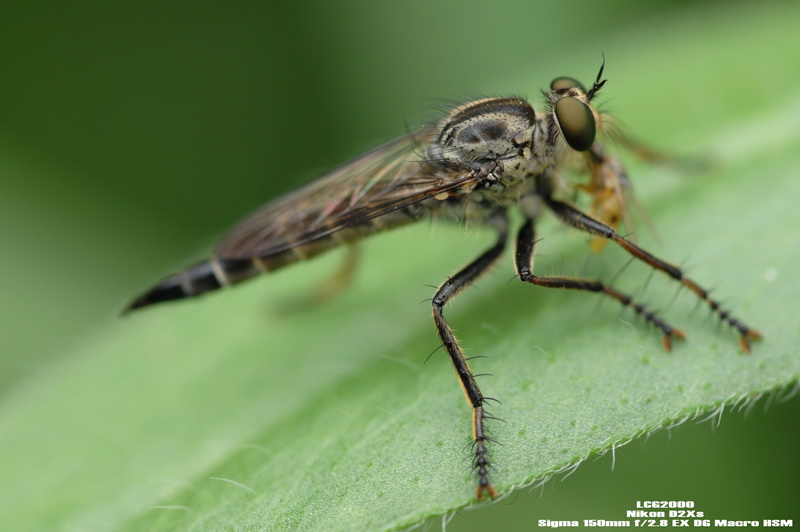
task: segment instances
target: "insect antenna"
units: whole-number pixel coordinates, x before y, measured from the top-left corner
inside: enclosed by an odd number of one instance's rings
[[[591,101],[594,95],[603,87],[607,80],[601,80],[603,74],[605,63],[605,58],[603,53],[602,56],[603,59],[598,74],[594,83],[591,89],[587,92],[586,97],[588,101]]]

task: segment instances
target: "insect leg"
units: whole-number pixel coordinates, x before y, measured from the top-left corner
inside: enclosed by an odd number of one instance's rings
[[[488,415],[484,409],[485,399],[465,358],[462,350],[451,328],[443,316],[443,308],[454,297],[471,284],[497,260],[505,248],[507,237],[507,218],[503,215],[492,220],[499,232],[496,242],[492,247],[441,285],[434,296],[432,302],[434,322],[439,336],[451,360],[467,400],[473,410],[472,420],[474,452],[475,456],[473,465],[477,472],[479,484],[476,491],[476,498],[480,500],[485,493],[492,498],[496,496],[496,491],[490,483],[488,469],[490,465],[487,454],[486,443],[489,439],[485,431],[484,423]]]
[[[350,244],[345,246],[345,256],[341,265],[336,271],[317,288],[315,295],[315,299],[320,302],[324,302],[336,298],[350,286],[356,273],[358,261],[358,248],[357,244]]]
[[[740,336],[740,346],[743,352],[750,352],[750,340],[760,340],[762,336],[759,332],[749,327],[721,306],[719,302],[711,298],[708,291],[692,280],[684,275],[681,269],[669,263],[658,258],[620,235],[609,226],[593,218],[572,205],[556,200],[544,194],[544,199],[549,206],[561,220],[569,225],[587,233],[614,241],[634,257],[648,264],[655,269],[663,272],[691,290],[696,296],[707,304],[712,311],[723,321],[738,332]]]
[[[672,338],[685,338],[684,333],[669,324],[643,305],[632,300],[630,296],[612,287],[595,280],[557,276],[538,276],[533,273],[533,254],[535,242],[535,234],[533,220],[529,218],[521,228],[518,235],[515,261],[518,274],[521,280],[539,286],[551,288],[582,290],[601,293],[618,301],[624,306],[629,307],[648,322],[660,329],[663,333],[662,342],[665,350],[670,350]]]
[[[281,306],[280,312],[285,312],[293,313],[309,309],[336,298],[346,291],[352,283],[358,268],[359,248],[357,244],[344,244],[345,254],[339,268],[316,285],[311,293],[288,302]]]

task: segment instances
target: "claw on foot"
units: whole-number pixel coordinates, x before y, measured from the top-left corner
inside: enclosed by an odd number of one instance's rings
[[[489,498],[492,499],[496,497],[497,493],[493,486],[489,483],[485,484],[481,483],[476,490],[476,498],[478,501],[482,500],[484,495],[488,495]]]
[[[742,352],[746,353],[750,353],[751,349],[751,341],[759,341],[763,338],[760,332],[756,330],[752,329],[748,329],[741,333],[739,341]]]
[[[672,337],[676,338],[680,340],[685,340],[686,334],[682,331],[678,329],[672,329],[662,337],[662,345],[664,350],[668,352],[672,350]]]

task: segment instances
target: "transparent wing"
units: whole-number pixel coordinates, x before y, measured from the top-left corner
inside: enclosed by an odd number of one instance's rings
[[[243,258],[266,257],[318,239],[393,211],[435,196],[455,194],[458,188],[469,186],[479,178],[472,172],[447,172],[424,162],[418,150],[420,136],[406,135],[376,148],[340,167],[323,177],[293,192],[267,203],[233,228],[216,247],[216,256],[222,258]]]

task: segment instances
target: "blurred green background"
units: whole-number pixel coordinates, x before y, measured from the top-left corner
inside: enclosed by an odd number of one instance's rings
[[[800,45],[772,50],[769,64],[785,66],[750,76],[764,49],[747,56],[715,46],[716,32],[751,30],[742,40],[769,38],[772,21],[800,20],[792,3],[631,1],[585,2],[371,2],[350,0],[335,2],[62,3],[5,2],[0,9],[0,235],[5,248],[0,266],[0,318],[3,346],[0,356],[0,400],[22,392],[59,353],[109,325],[129,298],[154,280],[206,254],[216,240],[233,222],[271,197],[291,189],[368,148],[403,132],[405,123],[420,118],[436,99],[517,93],[542,102],[538,90],[559,74],[591,81],[605,52],[608,105],[638,137],[662,148],[692,154],[692,124],[719,120],[718,109],[731,104],[753,107],[757,115],[761,98],[797,98],[798,89],[782,84],[782,78],[798,80]],[[556,481],[530,494],[525,490],[493,506],[456,515],[448,530],[529,527],[538,519],[618,518],[634,499],[691,499],[724,518],[797,518],[799,460],[796,451],[800,403],[773,404],[766,416],[759,405],[748,417],[729,413],[717,429],[708,424],[685,426],[616,451],[616,471],[610,473],[610,456],[582,466],[564,482]],[[715,69],[741,71],[740,85],[720,87],[714,85]],[[659,77],[660,66],[689,65],[683,77]],[[643,45],[651,38],[671,42],[668,48],[655,51]]]

